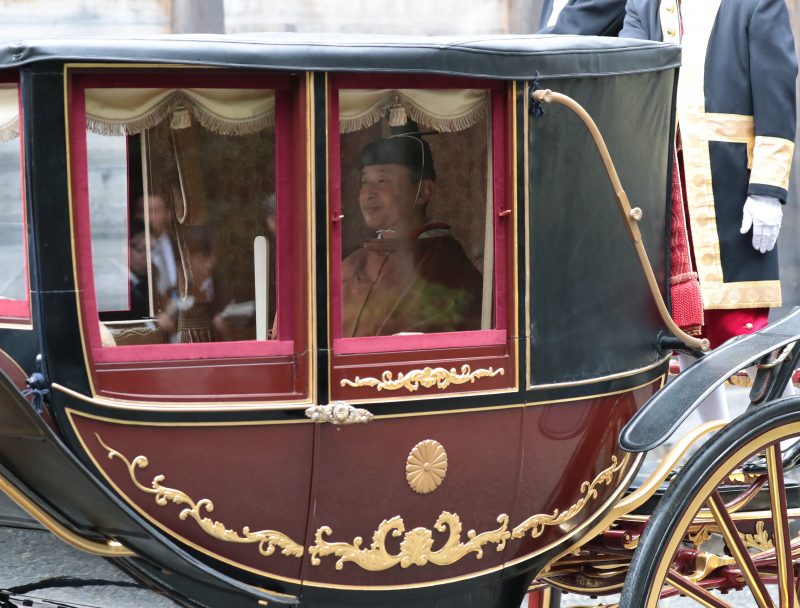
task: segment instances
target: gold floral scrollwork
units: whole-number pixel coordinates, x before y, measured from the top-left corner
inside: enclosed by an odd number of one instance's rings
[[[164,475],[156,475],[151,482],[151,487],[144,486],[136,477],[137,469],[145,469],[149,464],[147,457],[142,455],[135,457],[132,462],[116,450],[105,444],[98,434],[94,434],[100,444],[106,451],[109,459],[119,458],[126,466],[131,479],[136,488],[143,492],[154,495],[156,504],[163,507],[170,503],[177,505],[188,505],[179,514],[180,520],[193,519],[204,532],[214,538],[231,543],[256,544],[261,555],[270,556],[274,554],[276,547],[281,549],[282,554],[291,557],[301,558],[304,553],[304,546],[297,543],[281,532],[270,530],[251,531],[248,526],[242,527],[241,534],[231,529],[227,529],[222,523],[203,516],[201,511],[212,512],[214,508],[213,502],[208,499],[194,500],[183,491],[163,486]]]
[[[458,515],[443,511],[433,527],[441,534],[449,530],[448,539],[441,548],[433,550],[434,539],[431,529],[419,527],[406,532],[403,519],[399,516],[383,521],[373,535],[370,547],[362,550],[363,539],[357,536],[352,543],[340,542],[329,542],[322,537],[332,535],[331,527],[323,526],[316,531],[314,544],[309,550],[312,565],[319,565],[322,557],[333,555],[339,558],[335,566],[337,570],[342,570],[345,562],[351,562],[368,571],[383,571],[398,565],[403,568],[429,565],[447,566],[454,563],[473,552],[477,560],[482,558],[484,545],[495,544],[498,552],[503,550],[510,536],[508,515],[503,514],[498,517],[499,528],[478,534],[473,530],[467,531],[467,541],[462,543],[462,525]],[[397,554],[389,553],[386,547],[386,540],[389,535],[396,538],[403,537]]]
[[[706,524],[693,531],[690,531],[687,535],[688,540],[698,549],[704,543],[711,539],[712,535],[719,532],[719,530],[716,524]]]
[[[766,529],[764,521],[757,521],[754,534],[740,534],[746,547],[755,549],[759,551],[765,551],[774,549],[774,545]]]
[[[611,484],[617,472],[625,468],[630,458],[630,453],[627,453],[619,463],[616,456],[612,456],[610,466],[605,469],[591,482],[583,482],[580,490],[581,498],[575,503],[563,512],[555,509],[552,514],[539,514],[531,516],[513,529],[511,536],[515,539],[523,538],[529,531],[531,538],[536,538],[542,535],[546,527],[560,525],[573,518],[584,509],[588,502],[598,496],[598,486]]]
[[[446,451],[440,443],[434,440],[424,440],[416,445],[408,455],[406,467],[406,478],[412,490],[420,494],[426,494],[434,491],[441,485],[447,472],[448,462]]]
[[[504,368],[477,369],[471,372],[471,366],[464,364],[461,368],[460,374],[455,368],[446,369],[441,367],[434,368],[426,367],[420,370],[413,370],[406,373],[398,372],[396,380],[391,371],[384,371],[380,379],[368,377],[362,378],[356,376],[354,380],[343,379],[339,382],[342,387],[376,387],[378,391],[385,390],[396,390],[404,388],[412,392],[417,391],[420,387],[444,389],[453,384],[458,385],[466,383],[474,383],[476,379],[487,377],[494,377],[505,373]]]

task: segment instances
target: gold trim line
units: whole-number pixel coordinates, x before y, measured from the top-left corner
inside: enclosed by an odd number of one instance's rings
[[[20,491],[4,476],[0,475],[0,490],[19,506],[33,517],[57,537],[66,543],[82,551],[104,557],[135,557],[136,554],[118,542],[113,540],[101,542],[91,540],[69,530],[43,510]]]
[[[270,411],[303,410],[309,407],[309,400],[296,401],[288,401],[272,403],[254,402],[250,404],[243,402],[156,402],[125,401],[106,397],[91,397],[80,393],[57,383],[52,383],[51,388],[84,402],[118,410],[151,411],[176,411],[199,412],[222,411],[226,412],[235,411]]]

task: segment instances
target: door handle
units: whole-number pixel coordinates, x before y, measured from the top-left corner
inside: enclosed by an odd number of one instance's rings
[[[327,405],[315,405],[310,407],[305,410],[305,415],[314,422],[323,423],[330,423],[339,425],[354,424],[361,424],[369,422],[373,419],[373,414],[366,409],[356,408],[343,401],[335,401]]]

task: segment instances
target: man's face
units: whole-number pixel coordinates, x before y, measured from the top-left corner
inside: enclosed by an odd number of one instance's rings
[[[418,185],[411,180],[407,168],[398,164],[383,164],[364,167],[362,171],[359,198],[359,205],[365,221],[368,227],[374,230],[384,230],[394,227],[411,216],[417,195]]]
[[[171,219],[171,214],[165,202],[161,196],[149,196],[149,223],[154,234],[158,237],[165,233],[169,227]]]

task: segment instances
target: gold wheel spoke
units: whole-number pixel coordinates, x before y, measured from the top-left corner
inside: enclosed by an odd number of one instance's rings
[[[775,555],[778,572],[779,600],[780,608],[795,608],[796,604],[791,546],[791,539],[788,522],[788,511],[784,481],[784,474],[780,444],[776,443],[766,447],[766,456],[768,473],[770,501],[774,534]]]
[[[667,575],[667,581],[680,593],[694,600],[701,605],[707,608],[731,608],[731,605],[725,602],[700,586],[674,571],[670,570]]]
[[[714,490],[708,498],[707,505],[713,516],[733,557],[745,580],[759,608],[774,608],[774,605],[762,581],[749,553],[742,540],[734,523],[725,507],[724,502],[718,491]]]

